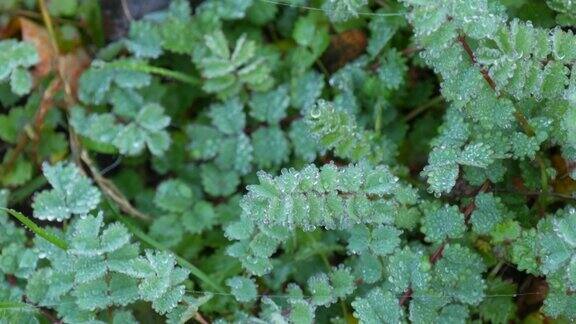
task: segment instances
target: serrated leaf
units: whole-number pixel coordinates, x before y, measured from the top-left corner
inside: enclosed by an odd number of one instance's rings
[[[13,71],[11,75],[10,80],[11,90],[16,94],[21,96],[27,93],[31,90],[33,81],[31,76],[28,71],[22,68],[18,68]]]
[[[460,154],[458,161],[459,164],[478,167],[485,168],[494,161],[493,157],[494,153],[492,149],[487,145],[483,143],[476,143],[467,145]]]
[[[213,196],[226,196],[230,195],[235,192],[237,187],[240,183],[240,179],[238,173],[233,171],[226,171],[220,170],[215,166],[211,164],[205,164],[201,166],[201,179],[202,185],[205,191],[209,194]]]
[[[46,163],[42,165],[44,174],[53,189],[42,192],[36,195],[32,204],[34,211],[34,217],[45,220],[56,220],[61,221],[65,219],[69,219],[72,215],[83,215],[88,213],[99,205],[101,195],[98,189],[92,185],[91,181],[85,176],[72,164],[59,163],[53,166]]]
[[[162,54],[162,40],[159,28],[151,22],[144,20],[139,20],[131,23],[130,25],[129,38],[126,42],[126,45],[129,51],[139,58],[156,58]]]
[[[176,212],[184,212],[191,208],[194,202],[194,194],[188,185],[179,179],[171,179],[163,182],[158,186],[154,199],[154,203],[159,207],[167,211]]]
[[[258,168],[269,168],[280,165],[288,160],[289,150],[289,143],[281,129],[278,127],[262,127],[252,134],[252,143],[254,151],[254,161]]]
[[[288,90],[287,86],[279,86],[277,89],[262,93],[256,93],[252,94],[249,104],[250,108],[250,115],[257,120],[273,124],[280,122],[286,115],[286,109],[288,108],[290,100],[288,94]]]
[[[354,309],[354,316],[359,319],[361,323],[396,323],[400,322],[403,316],[403,312],[398,302],[398,300],[394,294],[390,292],[386,292],[379,288],[374,288],[365,297],[357,298],[352,302],[352,306]]]
[[[237,301],[245,303],[245,302],[249,302],[255,300],[257,296],[257,288],[256,284],[252,278],[236,276],[236,277],[229,278],[226,282],[227,286],[231,287],[231,291]]]
[[[234,98],[228,100],[221,104],[215,104],[210,107],[209,115],[212,120],[212,124],[221,132],[228,135],[235,134],[242,132],[245,126],[246,120],[245,114],[243,111],[243,105],[238,98]]]
[[[422,223],[422,232],[426,235],[426,239],[431,242],[441,242],[447,238],[458,238],[462,236],[466,229],[464,216],[458,209],[458,207],[446,205],[445,206],[431,210],[427,209],[423,210],[424,216]]]

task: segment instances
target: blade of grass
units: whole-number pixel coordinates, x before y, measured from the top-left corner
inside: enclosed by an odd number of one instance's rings
[[[176,71],[160,67],[149,65],[144,63],[128,61],[115,61],[111,62],[105,63],[106,65],[117,68],[133,71],[142,72],[150,74],[154,74],[172,79],[193,85],[200,85],[200,80],[190,75]]]
[[[49,242],[58,247],[64,250],[68,250],[68,246],[66,242],[49,231],[46,230],[39,226],[30,219],[21,213],[12,209],[5,208],[0,206],[0,210],[4,210],[9,214],[14,217],[19,221],[26,227],[37,235],[45,239]]]

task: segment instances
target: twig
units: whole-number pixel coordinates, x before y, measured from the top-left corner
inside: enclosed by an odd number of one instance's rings
[[[424,112],[428,109],[435,106],[436,105],[444,100],[445,99],[441,96],[437,96],[415,109],[409,112],[404,118],[404,122],[409,122],[419,115]]]
[[[440,259],[442,258],[445,247],[447,243],[445,242],[443,242],[432,254],[429,259],[429,262],[433,265]]]
[[[132,15],[129,7],[125,0],[121,0],[121,4],[123,12],[127,19],[130,21],[134,20],[133,15]]]
[[[524,114],[515,106],[514,116],[524,133],[530,137],[535,137],[535,131]],[[543,190],[548,191],[548,178],[546,170],[546,165],[542,156],[538,154],[535,159],[539,165],[541,176],[541,183]],[[476,56],[467,42],[464,35],[459,35],[458,40],[473,63],[478,66],[478,62]],[[481,67],[480,71],[483,77],[491,88],[496,92],[496,84],[486,69]],[[541,208],[541,212],[544,213],[546,206],[546,201],[545,197],[540,197],[538,201]]]
[[[201,314],[198,312],[196,312],[194,319],[200,323],[203,324],[210,324],[210,322],[203,318]]]
[[[401,297],[399,301],[399,305],[402,306],[408,302],[412,297],[413,291],[411,288],[408,288],[404,294]]]
[[[143,213],[134,207],[120,190],[116,186],[112,181],[104,177],[96,167],[94,163],[85,150],[82,150],[80,154],[81,159],[89,169],[94,180],[103,193],[116,203],[122,211],[136,218],[146,221],[150,221],[151,217],[148,215]]]

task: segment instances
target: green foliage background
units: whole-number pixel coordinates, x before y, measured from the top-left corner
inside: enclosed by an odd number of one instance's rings
[[[570,322],[576,320],[576,85],[576,35],[576,6],[571,0],[398,0],[239,0],[171,1],[168,7],[131,22],[123,38],[105,43],[99,5],[95,0],[10,1],[0,4],[0,323],[135,323],[139,322],[260,323],[527,323]],[[66,68],[71,66],[79,72],[77,78]]]

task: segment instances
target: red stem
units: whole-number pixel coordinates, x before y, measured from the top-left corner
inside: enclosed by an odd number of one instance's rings
[[[458,35],[458,40],[469,57],[473,64],[478,64],[477,58],[476,57],[471,48],[467,42],[465,37],[464,35],[460,35],[459,37]],[[495,91],[496,91],[496,84],[492,78],[490,76],[488,72],[485,68],[481,68],[480,71],[483,77],[490,87]]]

